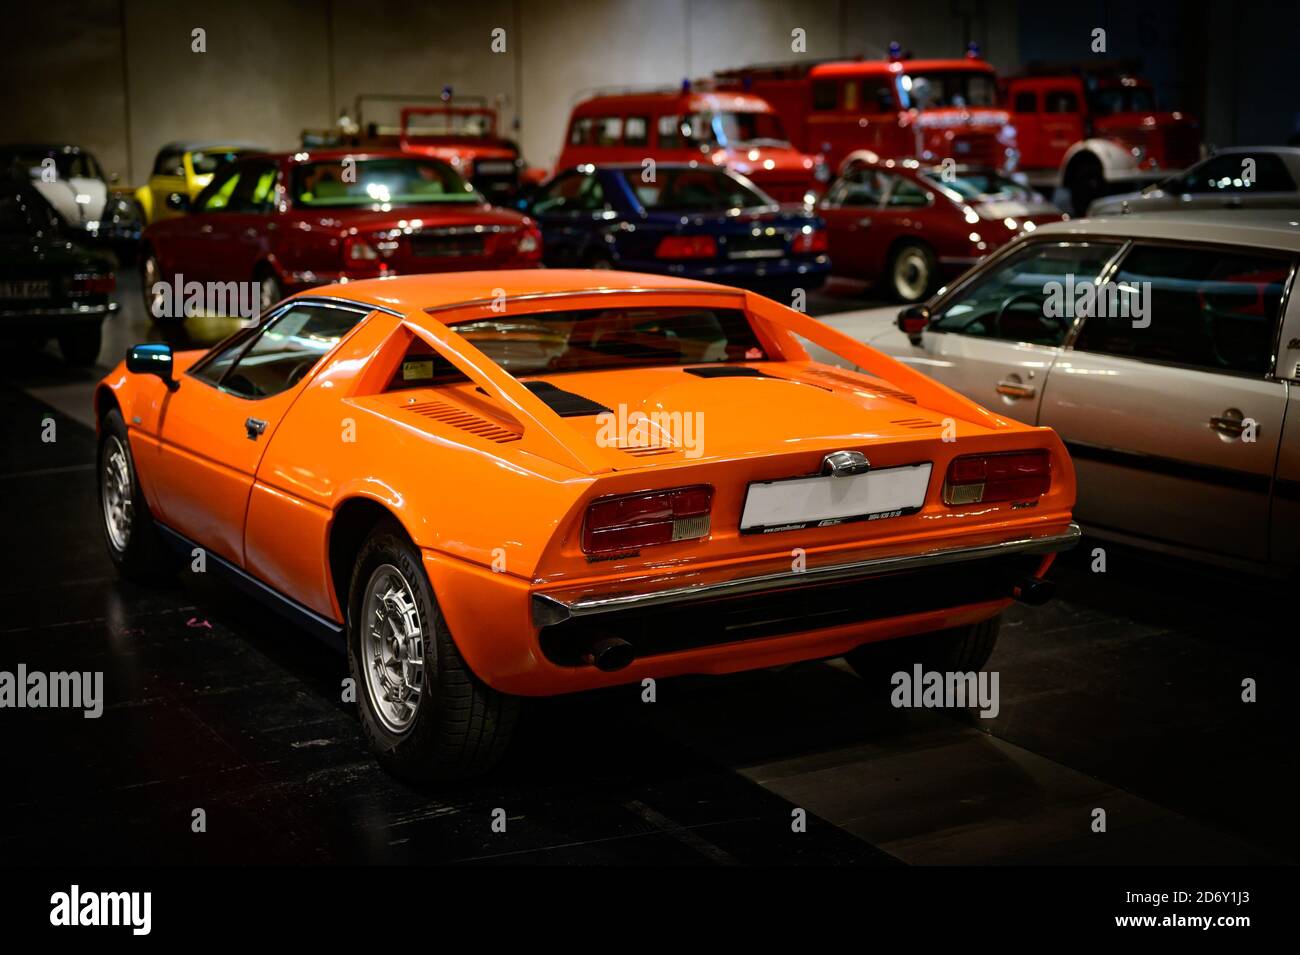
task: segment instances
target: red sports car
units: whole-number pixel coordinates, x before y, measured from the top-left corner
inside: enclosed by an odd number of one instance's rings
[[[827,227],[833,274],[883,282],[893,296],[908,303],[927,299],[944,279],[956,276],[1021,233],[1063,218],[1062,212],[1033,190],[988,168],[954,165],[923,165],[914,160],[881,160],[871,151],[861,150],[847,156],[818,210]]]
[[[141,265],[145,304],[156,318],[179,318],[155,298],[154,287],[182,275],[185,282],[257,281],[263,311],[290,293],[318,285],[399,274],[528,267],[541,264],[541,234],[529,216],[491,206],[456,169],[442,160],[391,151],[352,152],[337,150],[247,156],[223,166],[188,206],[188,214],[154,224],[144,232]]]

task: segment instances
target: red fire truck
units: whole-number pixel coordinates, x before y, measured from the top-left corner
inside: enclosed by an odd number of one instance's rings
[[[1136,63],[1089,64],[1033,64],[1028,73],[1005,81],[1004,101],[1018,130],[1022,169],[1034,185],[1050,190],[1058,186],[1069,192],[1074,212],[1084,213],[1089,203],[1103,194],[1135,188],[1171,176],[1203,157],[1201,129],[1194,117],[1182,111],[1158,111],[1152,85],[1136,75]]]
[[[769,101],[783,119],[793,143],[806,151],[821,151],[834,167],[850,152],[864,148],[886,159],[915,158],[929,163],[951,158],[962,164],[986,165],[1005,173],[1015,169],[1018,159],[1016,132],[1005,109],[1000,105],[996,71],[972,49],[963,59],[907,59],[895,43],[887,60],[860,59],[748,67],[716,73],[719,87],[751,91]]]
[[[765,100],[753,94],[714,91],[709,83],[683,83],[680,89],[626,89],[599,91],[586,96],[574,106],[556,171],[587,163],[640,162],[650,158],[658,162],[710,161],[747,177],[780,202],[813,202],[831,176],[821,157],[793,148],[777,114]]]

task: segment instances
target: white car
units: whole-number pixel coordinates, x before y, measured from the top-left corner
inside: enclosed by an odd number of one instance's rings
[[[1300,208],[1300,147],[1259,146],[1222,149],[1176,176],[1147,187],[1141,191],[1099,198],[1089,205],[1088,215],[1092,217],[1127,213],[1184,210],[1285,208]]]
[[[142,226],[138,212],[131,200],[111,191],[109,181],[94,155],[78,146],[65,144],[21,144],[17,145],[0,145],[0,171],[20,178],[26,177],[69,227],[83,231],[93,237],[125,241],[137,241]]]
[[[1079,486],[1076,514],[1084,528],[1100,536],[1254,570],[1292,570],[1300,565],[1300,299],[1292,293],[1300,250],[1300,212],[1270,210],[1118,216],[1051,224],[1005,247],[924,305],[837,314],[821,319],[1006,416],[1056,429],[1074,457]],[[813,358],[842,364],[813,346]]]

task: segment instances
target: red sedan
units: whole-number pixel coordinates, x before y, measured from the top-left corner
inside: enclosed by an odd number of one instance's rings
[[[541,261],[540,231],[529,216],[490,206],[461,174],[445,161],[393,151],[351,152],[336,150],[247,156],[221,167],[181,216],[154,224],[144,232],[141,265],[146,305],[157,318],[179,318],[154,289],[183,275],[184,282],[257,282],[262,310],[290,293],[318,285],[399,274],[534,267]]]
[[[827,226],[833,274],[883,282],[898,300],[914,303],[928,298],[944,279],[956,276],[1018,235],[1041,224],[1062,219],[1062,213],[1032,189],[985,167],[922,165],[913,160],[881,160],[866,150],[850,154],[817,210]]]

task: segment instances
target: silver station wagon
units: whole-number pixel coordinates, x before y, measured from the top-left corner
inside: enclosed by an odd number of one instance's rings
[[[1047,225],[1004,248],[923,305],[838,314],[822,321],[889,353],[1001,414],[1058,430],[1074,458],[1079,486],[1076,516],[1091,534],[1250,570],[1293,572],[1300,564],[1300,302],[1292,291],[1300,252],[1300,210],[1128,214]],[[810,346],[818,360],[836,360]]]

